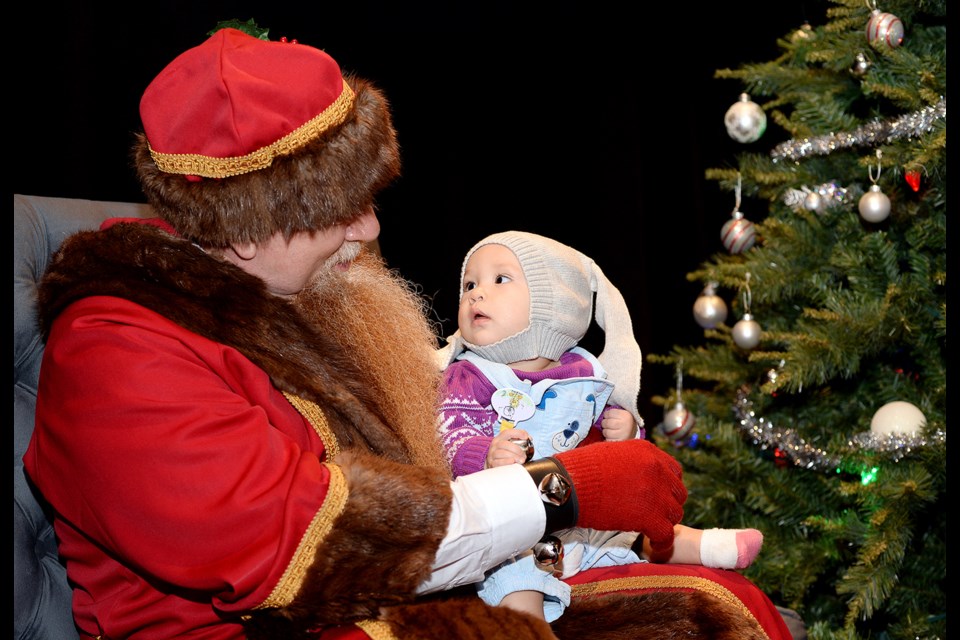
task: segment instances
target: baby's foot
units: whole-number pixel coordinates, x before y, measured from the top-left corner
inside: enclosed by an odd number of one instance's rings
[[[700,554],[702,566],[725,569],[743,569],[750,566],[761,548],[763,541],[763,534],[757,529],[705,529],[702,534],[700,545]]]

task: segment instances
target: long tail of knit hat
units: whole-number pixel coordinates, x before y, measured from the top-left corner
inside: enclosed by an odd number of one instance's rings
[[[493,361],[506,364],[541,357],[555,360],[582,340],[594,319],[605,334],[604,349],[597,357],[615,386],[612,401],[630,411],[639,425],[644,424],[637,409],[642,361],[641,350],[634,336],[630,314],[622,294],[608,279],[594,260],[575,249],[550,238],[527,232],[508,231],[491,235],[477,243],[465,256],[461,270],[461,288],[467,262],[476,250],[488,244],[500,244],[511,250],[518,258],[530,291],[530,320],[527,328],[494,344],[483,346],[471,344],[462,339],[459,331],[447,338],[448,344],[438,354],[444,367],[466,349]],[[594,314],[594,293],[596,301]]]

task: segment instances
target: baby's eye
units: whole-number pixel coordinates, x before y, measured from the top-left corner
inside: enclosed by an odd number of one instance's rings
[[[511,277],[507,275],[498,275],[494,281],[498,284],[502,284],[507,283],[512,281]]]
[[[463,287],[464,292],[472,290],[477,285],[473,282],[465,282],[463,286]]]

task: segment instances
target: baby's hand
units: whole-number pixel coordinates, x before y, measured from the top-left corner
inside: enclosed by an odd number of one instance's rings
[[[609,408],[604,412],[601,424],[604,439],[610,441],[619,441],[628,440],[636,437],[636,423],[632,416],[627,410],[618,408]]]
[[[486,459],[487,468],[497,467],[517,463],[521,464],[527,461],[526,450],[514,442],[510,442],[511,439],[528,439],[529,435],[525,430],[513,428],[501,431],[491,442]]]

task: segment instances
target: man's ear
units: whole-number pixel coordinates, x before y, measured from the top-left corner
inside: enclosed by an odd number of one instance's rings
[[[242,260],[251,260],[257,255],[257,245],[251,241],[246,243],[231,243],[230,247],[237,256]]]

